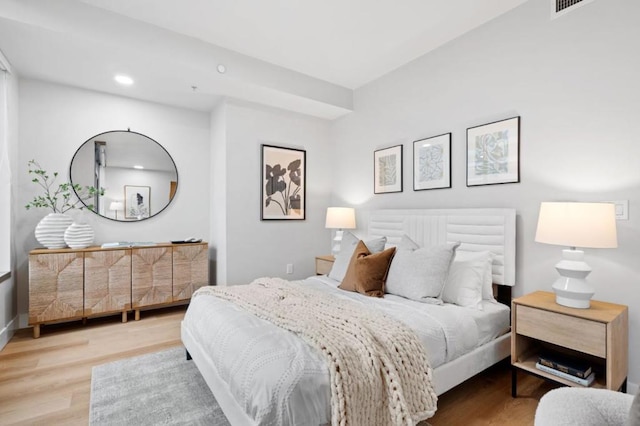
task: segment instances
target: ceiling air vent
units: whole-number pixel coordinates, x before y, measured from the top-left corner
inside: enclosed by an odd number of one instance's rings
[[[593,1],[594,0],[551,0],[551,18],[553,19],[575,10],[580,7]]]

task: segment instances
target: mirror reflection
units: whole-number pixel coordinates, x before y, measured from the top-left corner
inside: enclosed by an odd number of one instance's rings
[[[101,133],[91,138],[82,144],[73,157],[70,168],[71,183],[105,189],[103,196],[97,195],[95,200],[87,200],[88,204],[94,204],[96,213],[106,218],[119,221],[138,221],[154,216],[166,208],[172,200],[177,190],[178,183],[176,166],[170,155],[159,143],[147,136],[136,132],[118,130]]]

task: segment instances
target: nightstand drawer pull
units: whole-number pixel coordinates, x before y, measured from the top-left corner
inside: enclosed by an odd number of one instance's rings
[[[606,359],[606,324],[587,320],[580,318],[519,305],[516,312],[516,325],[518,334],[572,349]]]

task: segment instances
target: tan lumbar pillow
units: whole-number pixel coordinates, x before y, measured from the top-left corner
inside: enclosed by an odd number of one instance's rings
[[[352,256],[344,278],[339,288],[348,291],[358,292],[369,296],[378,297],[383,297],[384,293],[384,286],[391,261],[395,253],[395,247],[393,247],[378,253],[371,253],[363,241],[359,241],[354,251]]]

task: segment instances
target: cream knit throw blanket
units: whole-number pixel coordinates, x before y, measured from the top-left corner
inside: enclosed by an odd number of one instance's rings
[[[208,286],[200,288],[192,297],[209,294],[232,302],[257,316],[296,334],[324,355],[330,371],[332,424],[344,426],[354,425],[413,425],[435,414],[437,398],[431,382],[432,372],[425,349],[416,336],[407,326],[375,309],[366,307],[359,303],[339,298],[318,290],[277,278],[261,278],[248,285],[217,287]]]

